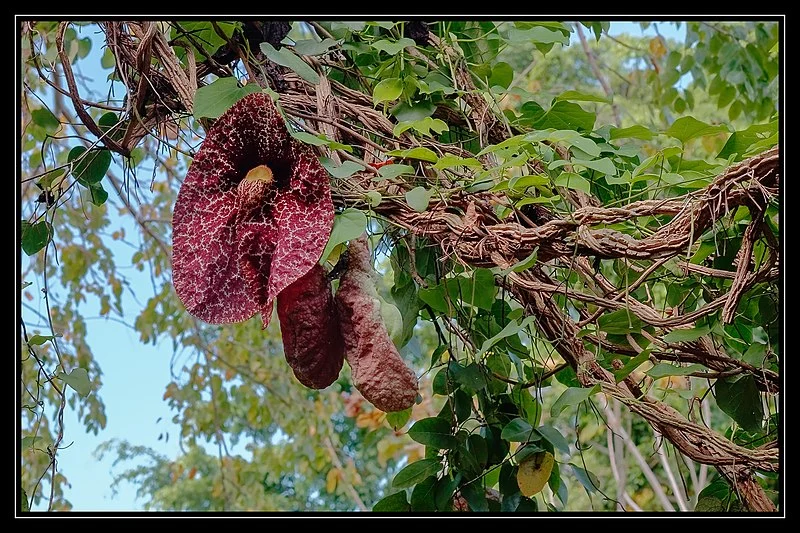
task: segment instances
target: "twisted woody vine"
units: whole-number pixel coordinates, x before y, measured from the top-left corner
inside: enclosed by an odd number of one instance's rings
[[[67,508],[57,457],[65,450],[63,410],[80,406],[83,423],[96,432],[105,426],[100,369],[87,343],[77,299],[61,299],[53,284],[96,295],[115,314],[124,286],[102,239],[74,240],[81,216],[104,229],[112,206],[133,219],[143,243],[134,264],[146,265],[160,285],[132,325],[146,343],[166,338],[197,357],[163,395],[183,427],[180,438],[196,450],[174,462],[127,444],[115,444],[120,459],[148,453],[171,481],[141,469],[127,479],[146,480],[155,509],[357,509],[381,512],[537,512],[569,510],[771,512],[781,510],[781,337],[778,288],[782,273],[779,190],[782,173],[777,110],[778,22],[684,23],[685,44],[654,36],[625,45],[606,22],[512,21],[247,21],[146,21],[60,22],[22,21],[24,101],[21,249],[31,259],[22,279],[42,279],[45,330],[22,311],[22,508]],[[87,92],[75,70],[93,44],[102,43],[104,67],[117,94],[101,100]],[[250,461],[228,451],[225,440],[252,439]],[[209,482],[192,504],[182,483]],[[151,189],[140,184],[143,161],[152,161]],[[558,79],[560,57],[582,73]],[[198,435],[213,443],[218,457],[195,446]],[[75,267],[75,251],[97,258]],[[56,95],[49,109],[44,90]]]

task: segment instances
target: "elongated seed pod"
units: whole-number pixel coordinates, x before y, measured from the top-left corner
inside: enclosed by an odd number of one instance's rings
[[[343,364],[344,346],[337,319],[335,306],[330,284],[325,275],[325,271],[319,264],[315,264],[307,274],[284,289],[277,297],[277,309],[282,334],[285,356],[297,379],[308,388],[319,389],[327,387],[337,379]]]
[[[349,243],[348,268],[341,280],[335,299],[345,347],[345,356],[351,368],[354,385],[369,402],[379,409],[387,412],[404,410],[414,404],[418,390],[417,379],[413,371],[405,365],[389,335],[381,317],[380,304],[375,286],[366,237],[362,237]]]

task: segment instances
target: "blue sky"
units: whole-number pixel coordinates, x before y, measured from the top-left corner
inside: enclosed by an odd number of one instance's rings
[[[174,415],[162,399],[167,384],[171,381],[170,362],[173,354],[170,342],[166,340],[155,346],[141,344],[138,333],[124,325],[110,320],[87,318],[87,339],[103,372],[103,386],[99,392],[106,406],[107,427],[97,435],[86,434],[74,411],[67,408],[64,417],[65,432],[64,443],[70,447],[60,449],[58,456],[59,470],[67,476],[70,486],[65,490],[74,510],[141,510],[144,503],[136,498],[136,486],[120,484],[118,494],[113,497],[110,487],[113,478],[112,471],[132,466],[124,463],[112,468],[113,454],[100,461],[93,456],[97,446],[110,439],[127,440],[133,444],[150,447],[160,453],[173,458],[179,454],[178,437],[181,429],[170,421]],[[83,34],[93,36],[94,44],[89,56],[78,63],[77,70],[90,80],[89,87],[99,93],[106,92],[106,77],[110,71],[100,69],[101,41],[89,31],[85,30]],[[130,268],[123,270],[140,302],[144,302],[152,292],[149,274]],[[643,32],[638,23],[611,22],[610,34],[617,36],[623,34],[656,36],[653,25]],[[129,265],[133,249],[113,240],[110,244],[119,265]],[[123,293],[123,307],[126,311],[126,320],[131,323],[141,308],[128,291]],[[682,40],[685,26],[679,30],[671,23],[660,23],[657,30],[665,37]],[[118,218],[112,214],[112,227],[124,226],[128,236],[139,234],[129,218]],[[98,300],[90,298],[82,307],[84,317],[98,317]],[[31,320],[31,315],[23,308],[23,317]],[[168,433],[169,440],[158,437]],[[37,284],[41,280],[27,279]],[[41,301],[38,310],[44,310]]]

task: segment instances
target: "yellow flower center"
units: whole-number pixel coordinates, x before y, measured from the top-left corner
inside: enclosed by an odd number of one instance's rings
[[[245,177],[245,180],[254,182],[261,181],[266,183],[270,183],[273,179],[273,172],[268,166],[264,165],[259,165],[250,170]]]

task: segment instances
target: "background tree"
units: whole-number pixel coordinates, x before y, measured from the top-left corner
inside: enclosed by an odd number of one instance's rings
[[[123,320],[122,293],[132,290],[114,246],[130,245],[132,267],[150,272],[153,293],[133,312],[142,343],[171,339],[175,379],[163,394],[181,427],[182,456],[173,460],[129,442],[107,442],[98,452],[141,463],[119,474],[118,481],[133,481],[150,509],[279,509],[474,510],[528,511],[537,509],[774,510],[778,499],[779,345],[778,325],[779,229],[777,123],[778,23],[688,23],[685,42],[609,36],[604,22],[269,22],[251,21],[22,22],[21,227],[22,268],[21,383],[23,503],[68,510],[57,459],[64,442],[63,410],[75,409],[88,432],[105,427],[101,369],[88,346],[82,304],[93,297],[105,318]],[[338,213],[325,264],[335,266],[346,242],[367,230],[373,237],[376,265],[385,275],[381,293],[402,311],[401,353],[421,378],[421,402],[406,412],[386,415],[372,408],[351,386],[348,372],[323,392],[304,389],[284,364],[276,322],[263,332],[258,321],[211,327],[187,314],[171,287],[171,215],[179,185],[210,124],[243,95],[262,89],[275,98],[298,140],[315,146],[329,173]],[[74,67],[87,57],[96,31],[103,41],[108,92],[93,95]],[[134,220],[136,235],[127,235],[123,219]],[[249,457],[228,449],[245,442]]]

